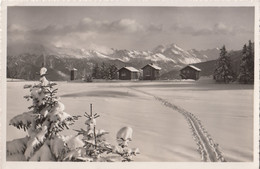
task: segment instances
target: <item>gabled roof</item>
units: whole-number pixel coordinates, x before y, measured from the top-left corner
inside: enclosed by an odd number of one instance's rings
[[[182,70],[186,68],[187,67],[189,67],[195,70],[200,71],[202,70],[192,65],[189,65],[181,69]]]
[[[124,68],[132,72],[138,72],[140,71],[133,67],[124,67],[118,70],[119,71]]]
[[[161,70],[161,68],[153,64],[148,64],[141,69],[143,69],[147,66],[149,66],[157,70]]]

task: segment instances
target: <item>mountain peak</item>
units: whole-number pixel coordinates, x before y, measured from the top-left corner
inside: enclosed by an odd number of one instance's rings
[[[163,53],[164,52],[166,47],[163,45],[159,45],[156,47],[152,50],[154,53]]]
[[[174,48],[178,47],[177,44],[173,43],[167,45],[166,44],[167,48],[174,47]]]
[[[153,52],[156,53],[164,53],[166,51],[171,51],[176,54],[179,52],[185,52],[185,50],[180,47],[176,44],[174,43],[170,43],[172,44],[163,45],[159,45],[153,49]]]

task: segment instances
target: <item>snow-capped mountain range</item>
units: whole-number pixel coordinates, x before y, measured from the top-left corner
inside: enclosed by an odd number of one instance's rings
[[[27,53],[31,54],[40,55],[55,55],[56,57],[63,58],[91,59],[112,60],[118,60],[127,63],[131,63],[137,60],[152,62],[169,62],[175,65],[182,65],[202,62],[204,61],[213,60],[218,57],[219,51],[217,48],[203,51],[203,50],[199,51],[194,49],[190,50],[185,50],[175,44],[163,45],[159,45],[153,49],[149,51],[141,51],[122,49],[124,50],[111,49],[111,52],[107,53],[103,53],[96,50],[79,49],[63,48],[62,47],[46,46],[34,44],[28,44],[20,45],[16,45],[8,46],[7,54],[15,56],[15,55],[19,55]]]
[[[83,72],[91,74],[93,66],[96,64],[102,64],[103,62],[109,65],[114,64],[119,69],[125,66],[131,66],[140,69],[148,63],[153,63],[161,67],[160,73],[163,74],[173,70],[178,70],[188,64],[198,63],[217,59],[219,56],[219,49],[198,50],[194,49],[190,50],[185,50],[175,44],[163,45],[159,45],[153,49],[148,51],[142,51],[122,49],[123,50],[112,49],[108,52],[101,52],[97,50],[79,49],[75,49],[37,44],[13,44],[7,46],[7,65],[10,71],[12,68],[21,70],[17,78],[34,79],[34,74],[44,62],[53,76],[53,79],[64,80],[69,77],[70,71],[73,68],[78,69],[78,74],[83,74]]]

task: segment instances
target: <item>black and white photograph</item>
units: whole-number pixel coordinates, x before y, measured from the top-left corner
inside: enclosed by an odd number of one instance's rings
[[[26,6],[18,5],[6,7],[6,55],[5,70],[6,96],[5,129],[6,133],[5,146],[6,162],[107,162],[198,162],[203,163],[222,162],[226,164],[231,162],[250,163],[256,162],[256,152],[255,131],[259,124],[255,124],[255,119],[258,114],[255,110],[255,90],[256,80],[255,66],[259,58],[254,49],[258,46],[255,37],[256,6],[109,6]]]

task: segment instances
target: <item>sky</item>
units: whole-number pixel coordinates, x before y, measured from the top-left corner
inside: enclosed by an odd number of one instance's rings
[[[87,49],[94,49],[102,51],[107,51],[112,48],[117,49],[146,50],[151,50],[160,45],[165,45],[174,43],[186,50],[193,49],[201,50],[202,49],[208,49],[225,46],[229,50],[234,50],[241,49],[244,44],[250,40],[254,40],[254,7],[35,7],[32,6],[28,7],[8,7],[7,18],[7,45],[30,43],[52,45],[59,47]]]

